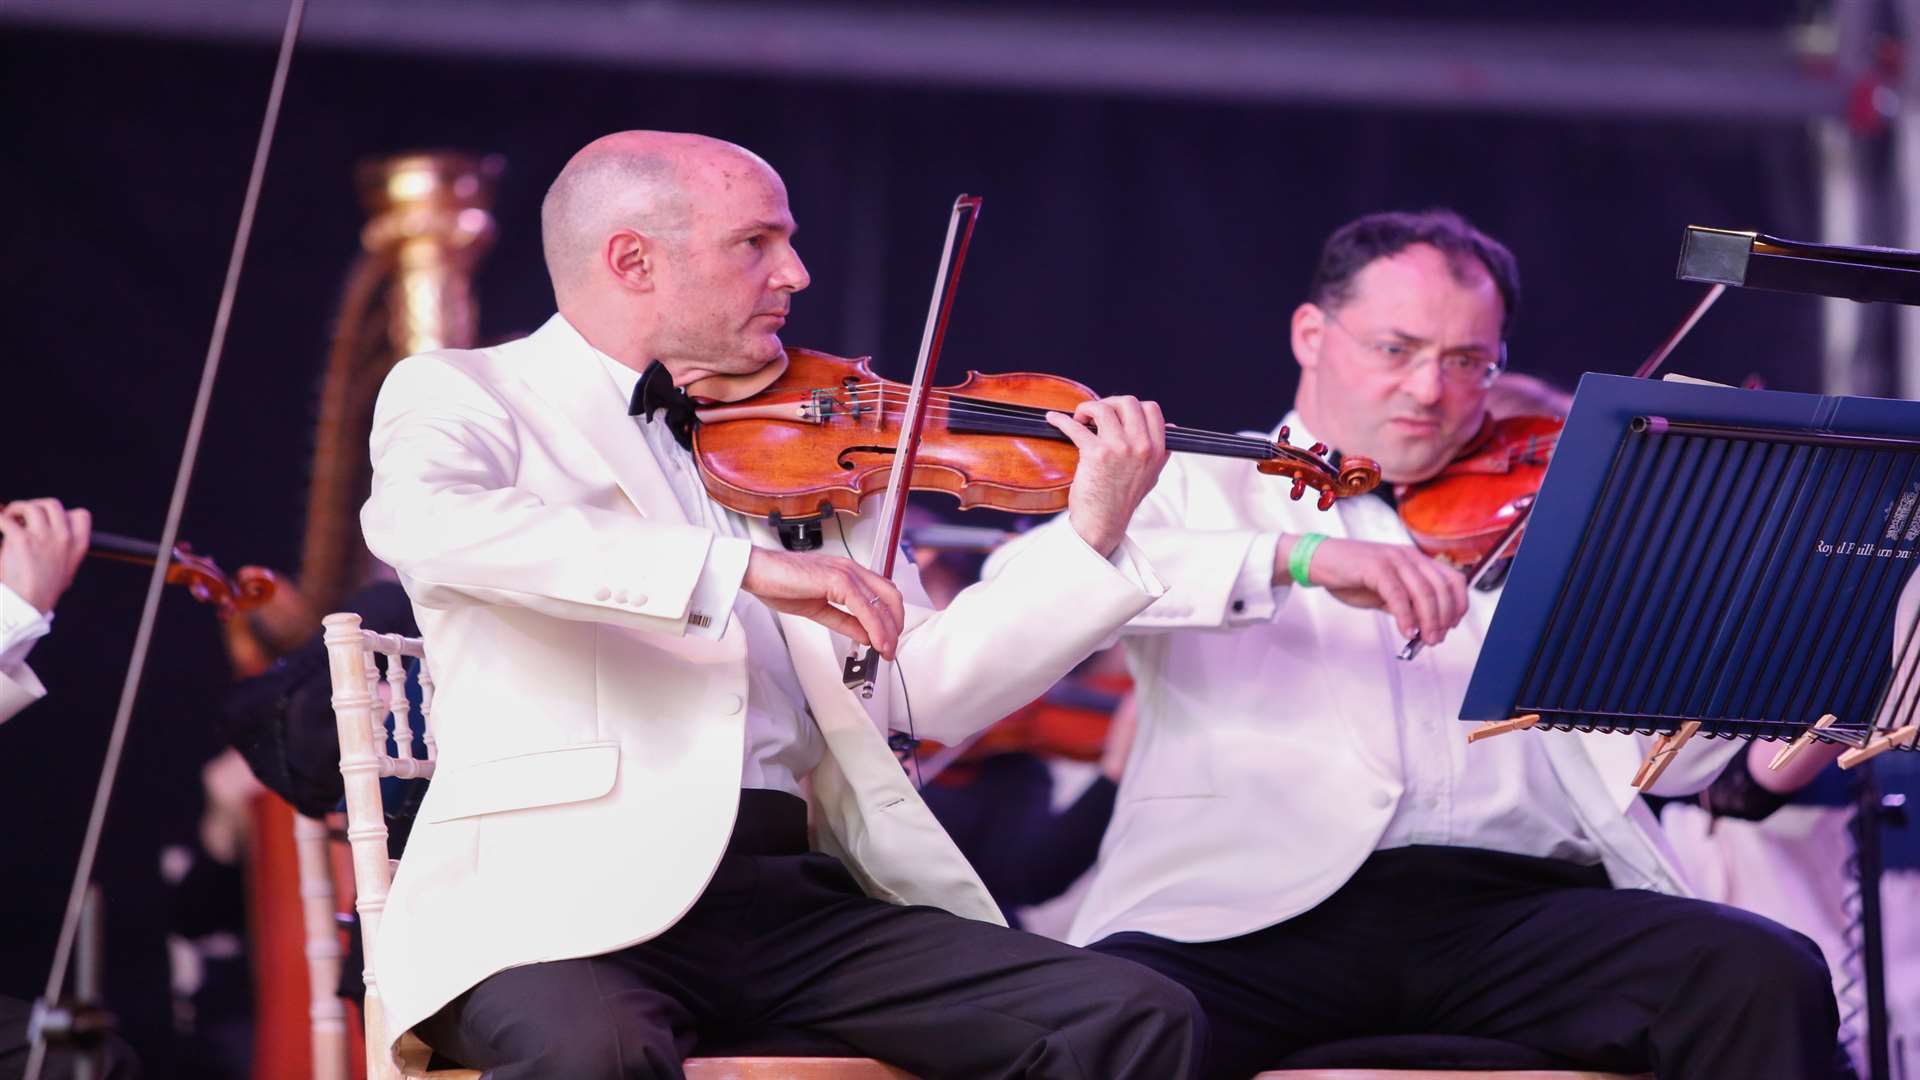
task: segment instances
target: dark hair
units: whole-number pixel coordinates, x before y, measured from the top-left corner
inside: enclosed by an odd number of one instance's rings
[[[1516,260],[1505,246],[1483,233],[1451,209],[1434,209],[1421,212],[1383,212],[1366,215],[1340,227],[1326,240],[1309,289],[1309,301],[1325,308],[1335,308],[1351,299],[1354,279],[1368,264],[1422,243],[1440,250],[1461,277],[1464,259],[1478,260],[1496,286],[1503,302],[1502,337],[1507,335],[1513,323],[1519,299],[1519,281]]]

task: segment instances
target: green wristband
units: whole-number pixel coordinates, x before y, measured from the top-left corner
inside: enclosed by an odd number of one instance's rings
[[[1301,535],[1295,542],[1290,553],[1288,566],[1290,574],[1295,583],[1307,587],[1316,587],[1309,579],[1308,574],[1312,557],[1320,544],[1328,538],[1325,534],[1315,533],[1307,533]]]

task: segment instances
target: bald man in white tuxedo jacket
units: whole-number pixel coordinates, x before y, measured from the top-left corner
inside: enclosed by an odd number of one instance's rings
[[[824,552],[786,553],[774,533],[711,502],[671,427],[674,409],[627,414],[647,371],[703,396],[731,397],[783,354],[776,334],[792,295],[807,284],[778,175],[747,151],[700,137],[631,132],[596,141],[573,159],[547,198],[542,227],[561,312],[532,336],[491,349],[433,352],[401,362],[382,389],[372,433],[374,487],[362,519],[370,550],[397,569],[416,609],[435,679],[439,765],[401,861],[373,956],[397,1057],[419,1064],[426,1043],[491,1077],[672,1077],[699,1033],[770,1025],[817,1031],[925,1076],[1180,1077],[1196,1066],[1202,1032],[1189,994],[1147,970],[1010,930],[887,746],[889,728],[953,742],[1033,699],[1162,591],[1121,534],[1166,457],[1157,408],[1128,399],[1097,403],[1057,425],[1082,446],[1069,529],[937,614],[927,609],[907,561],[893,583],[843,557],[872,545],[871,516],[824,522]],[[864,702],[841,682],[840,663],[856,639],[887,655],[878,695]]]

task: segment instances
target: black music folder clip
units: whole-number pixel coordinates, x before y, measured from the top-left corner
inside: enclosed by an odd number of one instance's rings
[[[1499,729],[1635,731],[1663,735],[1637,784],[1649,783],[1680,743],[1690,736],[1833,740],[1851,745],[1853,757],[1890,748],[1914,749],[1920,716],[1920,585],[1912,585],[1920,547],[1920,402],[1771,392],[1590,374],[1583,377],[1463,703],[1461,718]]]

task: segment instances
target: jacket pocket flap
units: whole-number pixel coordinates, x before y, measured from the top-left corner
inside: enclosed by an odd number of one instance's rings
[[[596,799],[611,791],[618,769],[619,743],[602,742],[528,753],[476,763],[457,770],[436,770],[422,808],[422,820],[438,822],[471,816]]]

